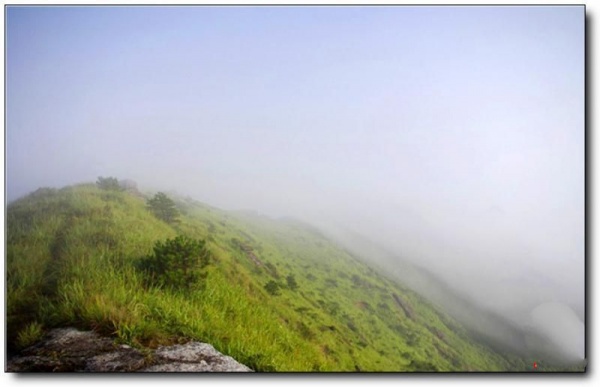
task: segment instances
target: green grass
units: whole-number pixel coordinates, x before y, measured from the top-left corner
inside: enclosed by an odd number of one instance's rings
[[[7,336],[9,348],[17,350],[38,340],[45,329],[63,326],[91,329],[131,345],[154,347],[193,339],[210,343],[218,350],[259,371],[489,371],[526,370],[523,359],[504,357],[472,339],[460,325],[415,293],[394,282],[348,254],[343,249],[310,228],[298,223],[222,211],[188,199],[175,199],[183,214],[179,224],[170,227],[147,211],[144,198],[123,192],[102,191],[91,183],[56,190],[42,189],[9,205],[7,213]],[[203,288],[189,292],[149,286],[135,264],[152,252],[153,244],[180,234],[205,240],[213,258]],[[272,280],[280,285],[279,295],[272,295],[264,288]],[[294,290],[287,286],[286,276],[292,274],[299,287]],[[411,317],[395,301],[394,294],[411,310]],[[251,260],[249,250],[261,264]]]
[[[16,344],[18,348],[23,349],[28,347],[39,341],[43,336],[43,327],[37,322],[35,321],[28,324],[22,329],[20,330],[16,340]]]

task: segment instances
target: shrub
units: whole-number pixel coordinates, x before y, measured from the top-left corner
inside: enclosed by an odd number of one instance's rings
[[[162,192],[158,192],[155,196],[147,201],[147,208],[158,218],[170,224],[178,222],[179,212],[175,206],[175,202]]]
[[[112,177],[108,177],[106,178],[102,177],[98,177],[96,184],[100,189],[107,190],[118,191],[122,191],[123,189],[116,178]]]
[[[140,268],[147,274],[151,284],[174,289],[184,289],[188,290],[199,285],[200,280],[204,279],[207,275],[202,270],[210,263],[210,253],[205,245],[205,241],[192,239],[185,236],[179,236],[162,242],[159,241],[155,243],[153,254],[143,259],[140,263]]]
[[[297,289],[298,287],[298,285],[295,278],[293,274],[291,274],[286,277],[286,279],[288,288],[293,291]]]
[[[307,340],[311,340],[315,338],[315,335],[309,327],[303,322],[298,322],[296,325],[298,331],[303,338]]]
[[[280,294],[280,285],[276,282],[272,280],[270,280],[264,287],[267,292],[272,295],[275,296]]]

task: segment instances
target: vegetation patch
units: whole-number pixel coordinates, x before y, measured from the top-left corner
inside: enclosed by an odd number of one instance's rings
[[[180,343],[195,340],[211,344],[219,351],[258,371],[451,371],[468,369],[484,371],[517,371],[530,369],[528,360],[493,350],[470,336],[460,324],[414,293],[353,257],[310,227],[296,221],[274,220],[253,214],[226,212],[186,198],[169,197],[162,192],[146,198],[128,181],[129,189],[123,190],[124,183],[103,177],[98,182],[56,189],[44,188],[10,204],[7,209],[6,298],[7,344],[12,353],[36,341],[49,329],[70,326],[97,332],[138,348]]]
[[[139,266],[146,276],[150,284],[157,286],[161,288],[182,289],[189,290],[200,286],[200,281],[206,277],[206,273],[202,270],[210,263],[210,253],[206,247],[205,241],[199,240],[195,240],[185,236],[178,236],[172,239],[168,239],[163,242],[156,242],[153,253],[141,260]]]

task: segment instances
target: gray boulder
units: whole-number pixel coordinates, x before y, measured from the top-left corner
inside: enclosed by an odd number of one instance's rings
[[[251,369],[239,363],[232,358],[222,354],[209,344],[197,342],[190,342],[186,344],[160,347],[156,350],[146,349],[142,352],[126,345],[118,345],[112,340],[87,331],[83,332],[73,328],[51,330],[42,341],[22,351],[20,355],[8,360],[6,367],[6,372],[252,372]]]
[[[177,345],[165,347],[161,347],[155,351],[154,356],[159,364],[141,370],[147,372],[250,372],[252,370],[236,361],[232,358],[224,355],[217,351],[212,345],[198,342],[190,342],[183,345]]]

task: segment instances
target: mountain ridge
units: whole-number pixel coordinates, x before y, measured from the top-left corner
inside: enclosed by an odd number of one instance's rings
[[[458,371],[530,371],[529,359],[495,351],[470,336],[462,325],[409,288],[381,275],[377,270],[346,251],[315,228],[302,222],[229,212],[192,200],[173,196],[181,215],[180,222],[172,226],[155,218],[147,209],[143,195],[100,189],[93,184],[82,184],[58,189],[42,189],[10,203],[7,209],[7,328],[9,347],[16,348],[35,341],[47,329],[70,325],[108,335],[127,345],[152,347],[189,339],[211,343],[216,349],[259,371],[397,371],[401,372]],[[151,252],[154,243],[182,234],[205,240],[213,258],[201,289],[189,295],[146,286],[135,264]]]

